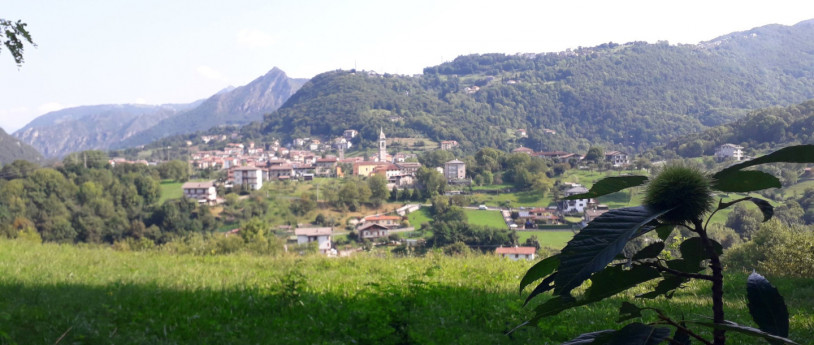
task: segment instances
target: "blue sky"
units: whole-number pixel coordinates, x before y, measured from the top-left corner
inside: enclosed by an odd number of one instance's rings
[[[176,0],[105,1],[75,0],[70,1],[0,0],[0,18],[26,21],[38,47],[25,50],[25,64],[19,69],[3,46],[0,55],[0,127],[11,133],[43,113],[71,106],[117,103],[185,103],[207,97],[228,85],[241,86],[277,66],[293,77],[311,77],[324,71],[354,68],[401,74],[419,74],[424,67],[436,65],[462,54],[548,52],[612,42],[667,40],[672,43],[697,43],[731,32],[774,23],[790,25],[814,17],[814,1],[578,1],[439,1],[316,1],[236,0],[232,1]]]

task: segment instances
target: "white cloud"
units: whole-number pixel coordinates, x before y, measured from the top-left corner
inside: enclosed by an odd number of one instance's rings
[[[237,33],[237,43],[240,45],[246,46],[250,48],[263,48],[268,47],[272,45],[276,42],[276,38],[272,35],[259,30],[253,29],[243,29]]]
[[[71,106],[61,104],[57,102],[49,102],[47,103],[41,104],[37,109],[41,114],[45,114],[46,113],[63,109],[70,107]]]
[[[32,110],[26,107],[15,107],[17,108],[4,109],[0,109],[0,128],[4,129],[8,133],[12,133],[18,129],[21,128],[31,120],[35,115],[32,114]]]
[[[202,76],[208,79],[220,81],[225,81],[225,79],[222,73],[208,66],[204,65],[200,65],[197,69],[197,73]]]

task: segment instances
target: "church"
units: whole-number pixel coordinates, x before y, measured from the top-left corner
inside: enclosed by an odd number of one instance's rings
[[[392,161],[391,156],[387,153],[386,146],[386,137],[384,133],[382,128],[380,128],[380,133],[378,143],[378,152],[377,156],[372,161],[379,162],[386,162],[388,163]]]

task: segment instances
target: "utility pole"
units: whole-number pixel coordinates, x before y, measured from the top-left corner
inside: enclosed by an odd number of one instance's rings
[[[87,169],[87,156],[86,152],[83,152],[83,158],[84,164],[84,168]]]

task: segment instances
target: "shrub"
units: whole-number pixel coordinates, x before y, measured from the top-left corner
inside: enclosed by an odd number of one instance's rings
[[[773,220],[764,224],[755,232],[751,241],[739,245],[728,251],[724,257],[727,268],[738,269],[746,271],[758,270],[771,275],[807,278],[814,278],[814,229],[800,225],[788,226],[777,220]]]
[[[741,193],[781,187],[779,179],[770,174],[744,168],[769,163],[814,163],[814,145],[802,145],[785,148],[761,157],[733,165],[709,176],[694,168],[670,164],[649,182],[643,206],[610,210],[592,221],[569,241],[561,253],[546,258],[531,267],[520,282],[520,290],[541,279],[526,300],[526,304],[540,293],[552,291],[553,296],[535,308],[534,317],[523,325],[531,324],[569,309],[594,303],[650,281],[658,280],[654,290],[637,296],[643,298],[671,297],[675,291],[691,280],[711,281],[712,320],[673,319],[662,310],[650,307],[640,307],[624,301],[619,310],[620,322],[642,317],[645,312],[655,314],[659,321],[651,323],[632,322],[618,330],[604,330],[582,334],[568,344],[657,344],[667,342],[686,345],[692,337],[706,344],[723,345],[726,341],[726,332],[735,332],[765,339],[771,343],[795,343],[788,339],[790,315],[781,295],[762,275],[753,272],[747,280],[747,295],[749,312],[759,329],[741,325],[725,320],[723,297],[724,279],[721,258],[723,246],[709,235],[709,220],[717,212],[742,202],[750,202],[759,208],[764,222],[773,217],[774,209],[770,203],[759,198],[745,197],[728,202],[720,201],[713,211],[712,190]],[[773,230],[755,239],[755,246],[761,243],[779,243],[777,250],[746,250],[753,256],[770,252],[764,265],[769,270],[787,271],[799,267],[813,267],[806,254],[814,251],[814,242],[805,237],[793,237],[788,241],[776,240]],[[646,183],[649,179],[644,176],[619,176],[606,178],[595,183],[587,193],[569,196],[569,200],[599,197]],[[682,239],[678,247],[681,259],[673,259],[664,255],[665,243],[677,227],[690,231],[692,236]],[[628,246],[654,230],[661,240],[646,244],[629,257],[621,255]],[[710,342],[687,326],[712,328],[713,338]],[[771,261],[776,252],[787,259]],[[795,275],[808,273],[794,270]]]

